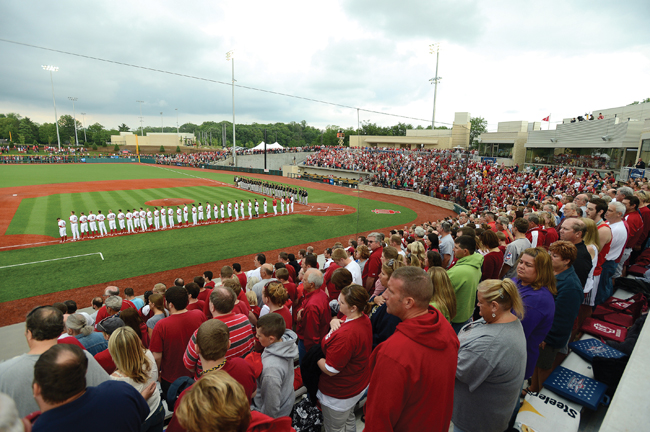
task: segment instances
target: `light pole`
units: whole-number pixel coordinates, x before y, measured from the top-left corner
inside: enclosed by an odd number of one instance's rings
[[[175,109],[177,116],[177,136],[179,133],[179,128],[178,113],[178,108],[175,108]]]
[[[76,121],[75,102],[79,99],[75,97],[68,97],[69,100],[72,101],[73,105],[73,117],[74,121],[75,137],[75,141],[77,147],[79,145],[78,141],[76,123]]]
[[[84,143],[88,142],[87,141],[86,134],[85,121],[85,117],[86,113],[81,113],[83,117],[83,121],[84,137]]]
[[[431,54],[436,53],[436,73],[435,77],[429,80],[434,86],[434,96],[433,107],[432,126],[432,130],[436,129],[435,128],[435,114],[436,108],[437,88],[438,82],[443,78],[438,76],[438,65],[439,57],[440,43],[429,44],[430,52]]]
[[[59,68],[54,66],[48,65],[47,66],[43,65],[42,64],[42,68],[45,70],[50,71],[53,97],[53,101],[55,114],[55,123],[57,134],[58,149],[61,150],[61,144],[58,123],[58,119],[55,100],[53,82],[53,77],[52,73],[58,71]]]
[[[160,112],[161,118],[161,133],[164,133],[163,128],[163,112]]]
[[[135,102],[140,104],[140,114],[141,132],[141,137],[143,137],[143,125],[142,108],[142,103],[144,103],[144,101],[138,100]]]
[[[236,137],[235,130],[235,94],[234,63],[234,49],[226,53],[226,57],[227,61],[232,61],[232,96],[233,118],[233,162],[234,166],[237,166],[236,160],[235,137]]]

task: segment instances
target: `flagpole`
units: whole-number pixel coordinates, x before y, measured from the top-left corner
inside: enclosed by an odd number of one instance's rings
[[[551,114],[549,114],[548,119],[549,119],[548,124],[547,130],[550,130],[550,122]]]

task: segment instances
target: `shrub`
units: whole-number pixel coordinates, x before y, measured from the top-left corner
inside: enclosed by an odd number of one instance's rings
[[[177,153],[181,153],[181,151],[180,146],[177,146],[176,151]]]
[[[159,151],[161,153],[165,153],[165,149],[163,145],[161,145]]]
[[[95,152],[98,148],[96,144],[95,144],[94,143],[92,148]]]
[[[120,150],[118,143],[117,145],[116,143],[113,150],[116,152],[119,152]]]

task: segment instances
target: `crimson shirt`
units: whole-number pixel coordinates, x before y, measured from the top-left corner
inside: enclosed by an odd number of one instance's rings
[[[360,317],[350,321],[344,320],[339,329],[331,332],[326,335],[321,345],[325,355],[327,365],[339,371],[336,375],[332,376],[322,373],[319,382],[319,390],[325,395],[340,399],[346,399],[357,395],[365,389],[370,380],[370,374],[369,361],[372,350],[372,326],[369,318],[364,314]]]
[[[303,340],[307,352],[313,345],[320,344],[321,340],[328,332],[330,328],[331,314],[328,296],[318,288],[313,291],[306,294],[301,309],[302,311],[301,320],[297,322],[296,332],[300,340]]]
[[[160,369],[161,378],[167,382],[172,383],[178,378],[182,376],[192,377],[192,373],[186,369],[183,363],[183,355],[192,335],[205,320],[204,314],[197,310],[192,310],[183,313],[179,313],[171,315],[157,322],[156,326],[154,327],[150,343],[150,349],[152,353],[162,353],[162,359]]]

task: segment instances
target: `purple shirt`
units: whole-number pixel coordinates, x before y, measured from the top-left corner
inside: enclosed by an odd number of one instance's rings
[[[516,277],[512,279],[515,283],[518,289],[524,305],[524,318],[521,322],[527,342],[527,357],[525,374],[525,378],[531,377],[533,373],[539,354],[539,344],[544,340],[552,325],[555,311],[555,305],[554,298],[546,286],[536,291],[531,285],[525,285]]]

